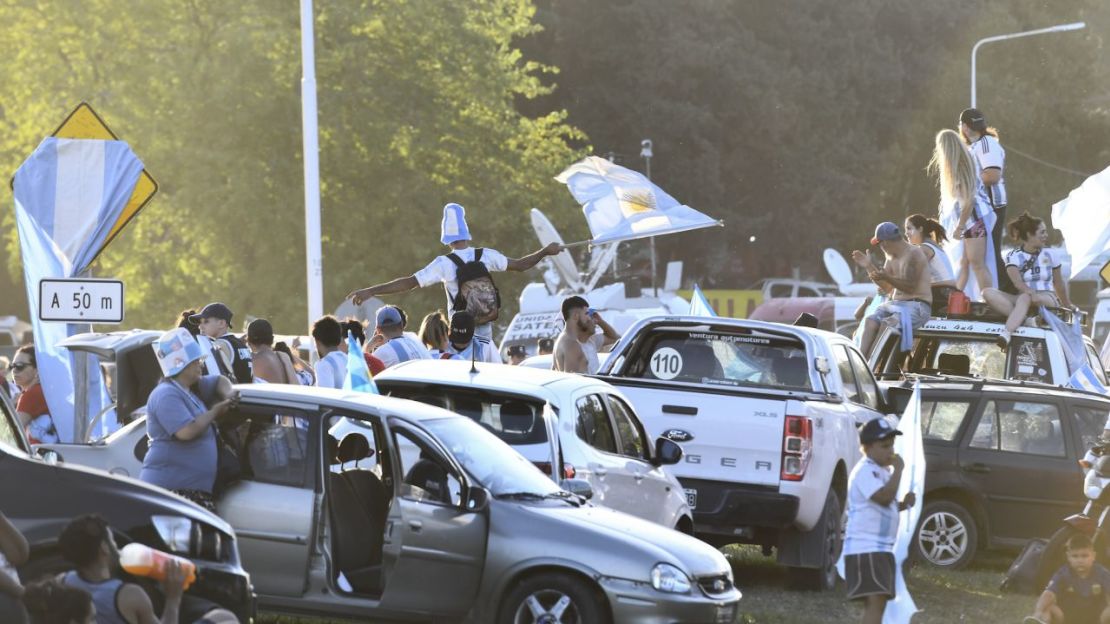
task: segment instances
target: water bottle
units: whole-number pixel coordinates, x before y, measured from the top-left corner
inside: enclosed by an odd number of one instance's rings
[[[162,582],[166,575],[166,566],[169,561],[177,561],[185,575],[184,589],[188,589],[196,579],[196,569],[193,562],[185,558],[160,551],[138,543],[129,543],[120,550],[120,563],[123,569],[132,575],[149,577]]]

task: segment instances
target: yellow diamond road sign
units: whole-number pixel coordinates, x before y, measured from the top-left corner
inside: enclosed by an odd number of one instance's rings
[[[60,138],[83,139],[120,140],[87,103],[82,102],[62,123],[51,136]],[[129,222],[153,197],[158,189],[157,183],[144,167],[130,198],[125,206],[121,215],[113,225],[106,239],[96,255],[103,251]]]
[[[1110,284],[1110,260],[1100,269],[1099,273],[1103,280]]]

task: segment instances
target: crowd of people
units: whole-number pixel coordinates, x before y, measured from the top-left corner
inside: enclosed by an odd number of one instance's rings
[[[985,302],[990,308],[1007,317],[1005,328],[997,337],[998,346],[1004,349],[1033,306],[1073,308],[1061,270],[1062,258],[1048,245],[1048,231],[1043,221],[1026,212],[1006,223],[1008,199],[1004,177],[1005,154],[995,129],[988,126],[984,115],[977,109],[965,109],[959,117],[958,130],[945,129],[936,134],[933,156],[928,168],[936,175],[941,198],[935,219],[917,213],[906,218],[902,227],[892,222],[879,223],[870,242],[882,251],[886,261],[880,264],[870,251],[852,251],[852,258],[878,288],[879,294],[864,314],[859,346],[867,354],[883,323],[902,335],[903,346],[908,346],[913,332],[938,312],[944,311],[961,296]],[[1002,234],[1006,233],[1014,247],[1002,254]]]

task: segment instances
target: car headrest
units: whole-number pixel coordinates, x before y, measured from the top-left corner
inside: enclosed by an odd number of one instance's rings
[[[968,376],[970,369],[970,359],[968,355],[964,354],[943,353],[938,356],[938,369],[940,373],[962,376]]]
[[[683,359],[683,367],[680,374],[686,378],[719,377],[720,366],[712,346],[701,341],[689,341],[680,348]]]
[[[371,449],[368,441],[364,435],[360,433],[348,433],[342,440],[339,445],[337,452],[337,460],[341,463],[354,462],[371,457],[375,452]]]
[[[774,352],[771,357],[771,368],[779,384],[795,387],[809,387],[809,372],[806,359],[802,357],[791,358],[780,352]]]
[[[476,422],[480,422],[483,410],[483,406],[480,400],[468,398],[455,398],[453,402],[453,411],[459,414],[467,417]]]
[[[500,420],[502,430],[525,433],[532,429],[534,420],[534,413],[531,407],[524,403],[519,401],[507,401],[501,405],[500,412]]]

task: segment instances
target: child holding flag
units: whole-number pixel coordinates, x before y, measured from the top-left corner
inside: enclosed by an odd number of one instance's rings
[[[899,512],[915,505],[915,495],[910,491],[900,503],[895,499],[904,466],[904,460],[894,452],[894,437],[901,434],[885,418],[877,418],[863,425],[860,431],[861,450],[865,456],[853,467],[848,486],[848,514],[844,550],[844,562],[849,600],[865,600],[863,624],[880,624],[888,601],[895,596],[895,566],[894,547],[899,521]]]

